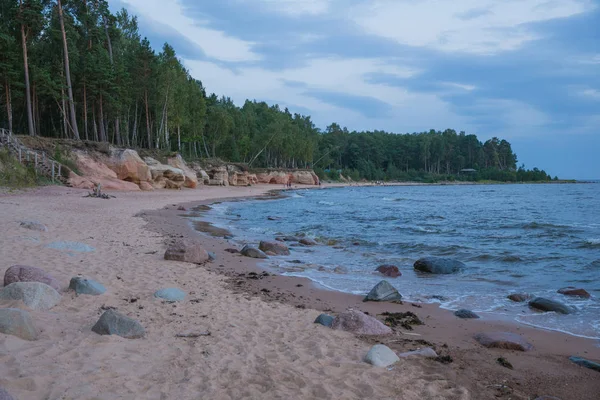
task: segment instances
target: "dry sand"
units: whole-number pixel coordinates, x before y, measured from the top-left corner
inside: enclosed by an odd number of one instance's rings
[[[600,374],[575,366],[564,358],[574,352],[592,359],[600,359],[600,351],[595,342],[499,322],[458,321],[447,312],[433,307],[393,306],[416,312],[427,324],[414,330],[419,337],[398,332],[382,341],[397,350],[420,347],[413,339],[430,340],[442,354],[450,354],[456,361],[448,365],[433,361],[405,360],[388,370],[372,367],[361,361],[371,345],[379,340],[361,338],[313,324],[319,308],[341,311],[349,305],[377,314],[382,306],[361,303],[357,297],[319,290],[306,281],[273,276],[257,281],[238,277],[259,269],[254,261],[224,252],[229,245],[225,239],[202,237],[207,249],[217,253],[217,262],[204,266],[162,260],[167,241],[177,236],[197,235],[174,205],[266,193],[274,186],[257,186],[249,188],[202,188],[198,190],[114,193],[118,198],[109,200],[82,198],[86,191],[51,186],[0,198],[0,272],[15,264],[34,265],[48,270],[67,287],[71,277],[79,275],[98,280],[108,288],[103,296],[78,296],[66,291],[60,304],[48,312],[30,311],[41,333],[38,341],[30,342],[0,333],[0,384],[17,399],[404,399],[484,399],[489,398],[526,399],[545,394],[568,399],[597,399],[600,392]],[[100,336],[89,330],[107,306],[140,321],[147,331],[146,338],[129,340],[114,336]],[[490,328],[509,330],[525,334],[537,349],[525,354],[480,348],[470,337],[473,332]],[[170,305],[152,297],[155,290],[167,287],[180,287],[188,293],[186,301]],[[86,243],[96,250],[83,254],[52,249],[45,246],[56,240]],[[18,226],[21,220],[37,220],[47,225],[49,232],[29,231]],[[211,331],[211,335],[192,339],[175,337],[177,333]],[[515,364],[514,372],[499,366],[494,360],[502,355]]]

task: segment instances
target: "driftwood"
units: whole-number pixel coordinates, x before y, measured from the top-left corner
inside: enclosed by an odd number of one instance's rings
[[[88,192],[88,196],[82,196],[85,198],[89,197],[96,198],[108,199],[113,198],[117,198],[114,196],[112,196],[101,192],[101,184],[98,184],[94,190],[93,188],[93,192]]]

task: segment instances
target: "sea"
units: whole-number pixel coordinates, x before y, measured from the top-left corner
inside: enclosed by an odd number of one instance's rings
[[[469,309],[482,314],[484,318],[510,319],[524,324],[600,340],[600,183],[583,184],[444,185],[436,186],[385,186],[298,190],[284,192],[285,197],[272,200],[235,201],[215,204],[203,219],[230,231],[239,245],[273,239],[285,235],[309,237],[319,241],[318,247],[291,246],[291,256],[269,258],[263,266],[280,274],[305,277],[327,289],[363,295],[383,279],[388,279],[408,301],[436,303],[448,310]],[[510,293],[527,293],[563,302],[576,310],[573,314],[540,313],[529,309],[527,303],[515,303],[506,298]],[[449,275],[430,275],[415,271],[412,266],[416,260],[427,255],[461,260],[466,266],[461,272]],[[556,290],[567,286],[584,287],[593,297],[585,299],[560,295]],[[381,264],[396,264],[403,275],[398,278],[385,278],[374,270]]]

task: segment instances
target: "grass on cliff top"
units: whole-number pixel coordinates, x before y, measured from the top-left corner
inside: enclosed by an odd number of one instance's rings
[[[0,186],[12,188],[22,188],[35,186],[39,183],[35,171],[20,164],[17,159],[10,154],[6,149],[0,149]]]

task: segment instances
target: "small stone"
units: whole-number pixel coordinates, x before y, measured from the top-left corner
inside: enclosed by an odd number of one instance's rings
[[[384,280],[378,283],[367,295],[363,301],[401,301],[402,297],[400,293],[388,282]]]
[[[12,283],[19,282],[38,282],[43,283],[52,287],[56,290],[60,292],[60,284],[54,277],[42,269],[37,267],[20,265],[14,265],[7,269],[4,276],[4,286],[7,286]]]
[[[382,323],[378,320],[359,311],[355,310],[350,310],[336,316],[332,324],[332,329],[346,331],[362,335],[384,335],[392,333],[392,329]]]
[[[428,348],[423,348],[418,350],[402,353],[398,355],[401,358],[415,357],[430,358],[437,358],[438,356],[436,352],[431,348],[427,347]]]
[[[544,298],[538,297],[529,302],[529,307],[538,310],[545,312],[556,312],[562,314],[569,314],[573,312],[571,308],[562,303]]]
[[[347,274],[348,272],[347,268],[346,268],[342,266],[338,266],[334,268],[333,272],[337,274]]]
[[[591,369],[600,372],[600,363],[598,362],[591,361],[580,357],[573,356],[569,358],[572,362],[583,367]]]
[[[32,318],[28,312],[24,310],[13,308],[2,308],[0,311],[0,333],[16,336],[28,341],[36,340],[38,334]]]
[[[462,319],[479,319],[480,317],[475,313],[469,310],[463,309],[462,309],[454,312],[454,315]]]
[[[325,313],[321,314],[315,319],[314,323],[323,325],[324,326],[331,328],[332,325],[335,318]]]
[[[314,246],[318,244],[316,241],[310,238],[304,238],[300,239],[299,243],[306,246]]]
[[[524,302],[530,299],[532,297],[528,294],[520,293],[513,293],[515,294],[510,294],[507,298],[515,302]]]
[[[290,254],[289,248],[284,243],[276,241],[261,241],[259,245],[259,249],[265,253],[272,252],[276,255],[281,255],[285,256]]]
[[[376,367],[387,367],[392,365],[400,360],[396,353],[386,346],[381,344],[373,346],[369,351],[365,357],[364,361]]]
[[[522,337],[516,334],[505,332],[491,332],[489,333],[481,333],[474,336],[475,340],[485,347],[490,348],[495,348],[511,350],[528,351],[534,347]]]
[[[400,276],[402,275],[397,266],[393,265],[392,265],[387,264],[377,267],[376,271],[386,276],[391,278],[395,278]]]
[[[240,252],[242,255],[247,257],[261,259],[265,259],[269,257],[262,251],[252,246],[246,244]]]
[[[43,224],[37,221],[22,221],[20,224],[21,227],[26,229],[38,231],[43,232],[47,232],[48,228]]]
[[[3,288],[0,292],[0,300],[14,300],[21,301],[30,309],[43,311],[51,309],[60,302],[61,296],[55,289],[48,285],[38,282],[15,282]]]
[[[154,295],[155,297],[160,298],[168,302],[173,302],[182,301],[185,299],[186,293],[178,288],[164,288],[155,292]]]
[[[0,400],[14,400],[14,399],[4,388],[0,387]]]
[[[145,336],[145,331],[140,323],[128,317],[123,315],[112,309],[105,311],[97,322],[92,328],[92,331],[101,335],[117,335],[129,339],[141,338],[141,337]]]
[[[497,363],[504,367],[512,370],[513,368],[512,364],[507,360],[503,357],[500,357],[496,359]]]
[[[566,287],[558,290],[558,293],[568,296],[579,297],[589,299],[591,296],[585,289],[572,287]]]
[[[186,262],[197,264],[203,264],[209,260],[209,256],[206,250],[202,247],[201,243],[195,240],[191,240],[179,240],[169,246],[164,255],[164,259],[167,260]]]
[[[209,261],[212,262],[216,261],[217,257],[215,253],[213,252],[208,252]]]
[[[94,280],[84,278],[80,277],[73,277],[70,282],[69,289],[74,290],[79,296],[80,294],[87,295],[100,295],[105,293],[106,291],[105,287],[100,283]]]

